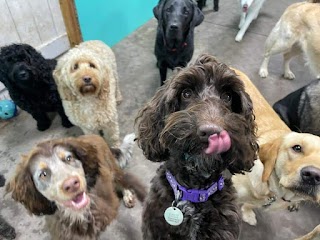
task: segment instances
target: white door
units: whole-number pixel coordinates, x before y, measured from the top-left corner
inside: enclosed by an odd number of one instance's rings
[[[66,30],[60,8],[59,0],[0,0],[0,7],[1,11],[0,18],[0,47],[14,43],[25,43],[29,44],[41,52],[45,58],[55,58],[70,48],[70,46]],[[9,98],[2,84],[0,82],[0,98]]]

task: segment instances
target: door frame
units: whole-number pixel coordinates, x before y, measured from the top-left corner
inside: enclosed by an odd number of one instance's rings
[[[78,18],[77,10],[76,9],[75,0],[59,0],[61,10],[65,25],[67,33],[71,48],[79,44],[83,41],[82,35]]]

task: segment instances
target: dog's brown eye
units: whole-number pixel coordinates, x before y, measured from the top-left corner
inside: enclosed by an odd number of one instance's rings
[[[96,68],[96,66],[92,63],[91,63],[88,65],[92,68]]]
[[[227,102],[230,102],[232,99],[232,97],[230,93],[226,92],[224,93],[219,97],[224,101]]]
[[[292,148],[295,152],[300,153],[302,152],[302,147],[299,145],[294,145]]]
[[[184,89],[181,94],[183,98],[187,99],[191,97],[193,92],[192,91],[191,89]]]
[[[45,179],[47,175],[47,172],[46,171],[42,171],[39,176],[41,179]]]
[[[66,161],[70,162],[72,160],[72,156],[71,155],[67,155],[65,158]]]
[[[78,63],[76,63],[73,68],[75,70],[77,70],[79,66]]]

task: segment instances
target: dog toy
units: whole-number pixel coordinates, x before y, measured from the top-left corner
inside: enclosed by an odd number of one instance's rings
[[[0,119],[9,119],[15,117],[17,114],[17,109],[16,105],[13,101],[9,100],[0,100]]]

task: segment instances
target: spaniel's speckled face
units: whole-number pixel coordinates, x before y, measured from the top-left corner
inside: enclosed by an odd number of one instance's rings
[[[298,133],[292,132],[286,136],[283,140],[278,152],[276,167],[276,172],[280,179],[280,185],[286,188],[290,189],[314,200],[320,203],[320,138],[316,136],[309,134]]]
[[[83,172],[82,163],[67,149],[58,145],[43,153],[34,155],[32,160],[30,163],[30,170],[36,189],[47,199],[55,203],[58,207],[69,208],[76,210],[80,210],[85,208],[90,204],[90,200],[86,193],[87,189],[84,170]]]

